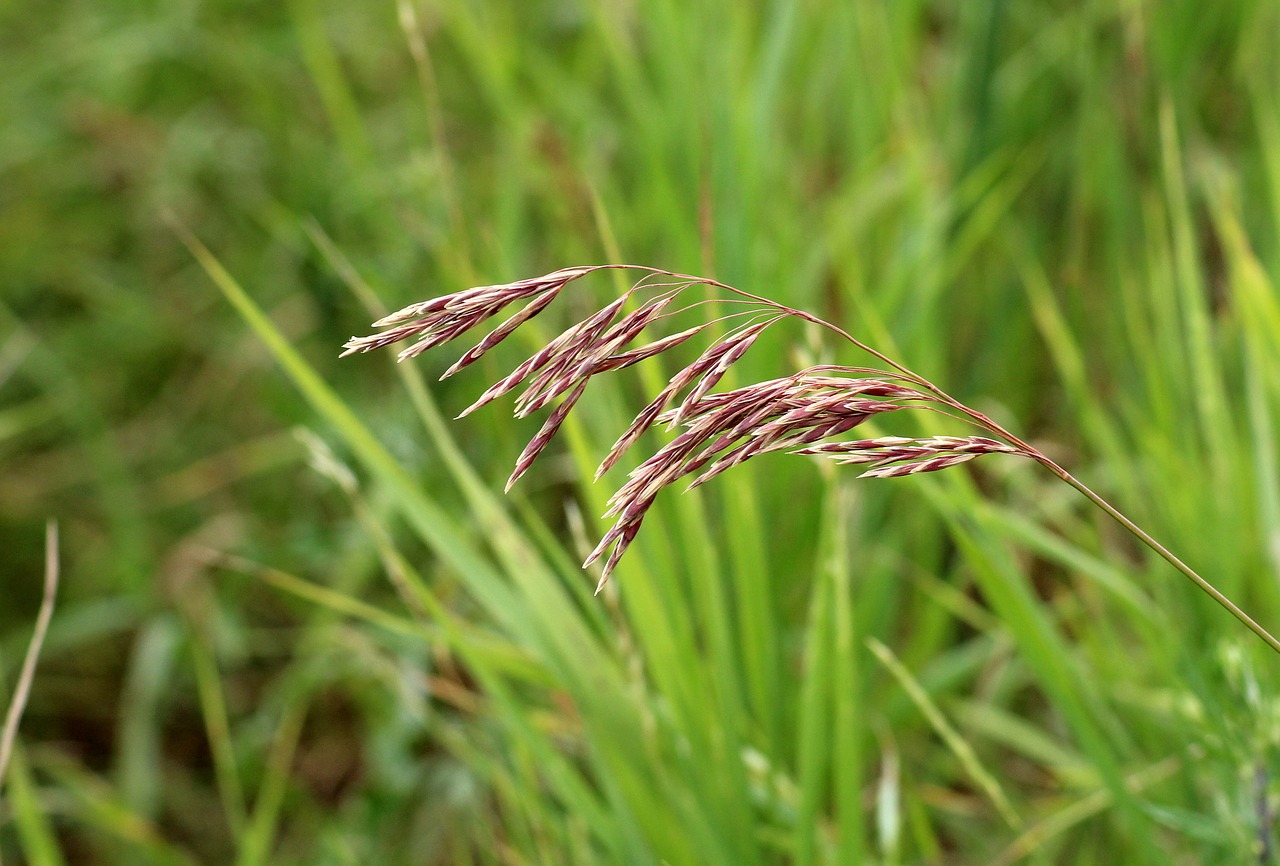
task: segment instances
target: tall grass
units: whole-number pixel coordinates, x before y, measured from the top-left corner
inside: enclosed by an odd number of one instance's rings
[[[1275,4],[807,4],[332,4],[301,0],[280,6],[75,4],[3,14],[0,263],[14,288],[0,300],[0,539],[10,580],[0,658],[11,685],[37,608],[45,515],[63,525],[64,584],[0,810],[0,852],[9,862],[472,863],[1242,862],[1270,849],[1276,742],[1275,664],[1237,624],[1057,484],[1012,461],[874,487],[786,458],[762,458],[689,495],[661,501],[600,600],[578,568],[604,507],[605,489],[579,482],[664,374],[584,398],[561,451],[548,452],[508,501],[501,481],[534,427],[444,419],[474,400],[473,380],[426,385],[445,367],[430,355],[390,376],[376,363],[338,365],[330,348],[376,315],[431,294],[594,260],[643,260],[720,279],[842,323],[1002,423],[1009,419],[1273,628],[1280,620],[1274,538],[1280,526],[1276,425],[1280,402],[1280,117]],[[831,345],[763,341],[742,363],[740,384],[834,357]],[[603,293],[480,363],[491,376],[600,302]],[[166,208],[199,239],[189,252],[158,216]]]

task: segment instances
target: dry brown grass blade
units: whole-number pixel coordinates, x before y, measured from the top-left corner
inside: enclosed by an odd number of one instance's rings
[[[31,639],[0,735],[0,792],[2,792],[20,721],[32,688],[37,663],[49,626],[55,606],[60,570],[57,522],[51,519],[46,525],[46,559],[43,596]]]

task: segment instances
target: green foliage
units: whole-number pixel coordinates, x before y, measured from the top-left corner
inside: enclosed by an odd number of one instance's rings
[[[456,355],[446,348],[396,370],[376,355],[337,361],[338,346],[386,309],[436,294],[584,263],[625,260],[711,276],[830,318],[1031,439],[1117,505],[1274,631],[1280,623],[1280,8],[1273,3],[695,3],[481,2],[70,2],[0,9],[0,463],[0,561],[6,578],[0,672],[12,684],[39,600],[44,518],[63,525],[64,586],[0,808],[0,853],[7,862],[586,864],[1243,863],[1277,848],[1270,815],[1280,794],[1278,660],[1231,618],[1060,482],[1012,459],[937,476],[868,483],[799,457],[765,457],[687,495],[663,498],[604,595],[580,569],[610,487],[583,480],[664,373],[658,365],[588,391],[561,444],[506,498],[497,492],[534,424],[507,421],[500,405],[447,422],[533,343],[501,347],[465,375],[433,383]],[[801,355],[858,363],[803,330],[760,343],[735,370],[739,382],[794,370]],[[616,287],[603,278],[565,294],[569,310],[591,308]]]

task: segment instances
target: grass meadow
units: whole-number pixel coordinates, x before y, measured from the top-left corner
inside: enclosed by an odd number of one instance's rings
[[[46,518],[60,522],[61,593],[0,799],[0,856],[5,864],[630,864],[658,866],[872,864],[1272,864],[1280,859],[1280,657],[1070,487],[1031,463],[997,455],[936,476],[854,481],[855,471],[785,454],[762,457],[693,492],[664,494],[604,593],[578,565],[609,524],[598,519],[624,471],[590,483],[593,466],[672,370],[657,358],[589,389],[556,443],[507,497],[502,482],[541,418],[510,420],[509,401],[449,420],[539,344],[626,288],[607,274],[573,285],[552,309],[459,377],[435,381],[463,349],[451,345],[398,367],[388,352],[338,360],[341,343],[387,311],[436,295],[581,264],[626,261],[712,277],[828,318],[1028,439],[1101,493],[1274,631],[1280,628],[1280,12],[1274,0],[863,2],[316,0],[39,0],[0,9],[0,704],[12,691],[40,601]],[[734,367],[725,387],[784,375],[807,364],[866,362],[816,330],[793,327],[763,340]],[[877,428],[898,435],[957,432],[947,420],[903,417]]]

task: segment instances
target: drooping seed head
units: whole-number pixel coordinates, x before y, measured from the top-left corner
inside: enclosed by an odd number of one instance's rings
[[[749,317],[675,373],[658,395],[638,413],[602,461],[596,477],[608,471],[649,430],[658,424],[681,431],[635,467],[609,501],[605,517],[615,519],[583,566],[605,558],[598,588],[603,586],[636,536],[649,509],[664,489],[690,476],[689,490],[760,454],[779,451],[825,457],[838,463],[867,466],[861,477],[892,477],[938,471],[992,452],[1038,456],[1024,448],[983,436],[910,438],[890,436],[850,441],[831,441],[872,418],[907,408],[930,407],[966,416],[977,426],[1017,442],[989,419],[957,403],[930,384],[826,322],[811,315],[710,280],[644,268],[646,273],[626,294],[562,332],[483,393],[459,418],[523,385],[515,410],[520,417],[559,402],[518,458],[506,488],[510,489],[547,447],[585,391],[591,377],[656,357],[706,332],[711,321],[633,348],[629,345],[650,326],[666,317],[669,304],[691,285],[701,284],[733,294],[744,308],[723,318]],[[445,378],[470,365],[548,307],[566,284],[607,266],[566,268],[529,280],[471,288],[406,307],[374,323],[382,332],[348,340],[343,356],[413,340],[399,355],[401,361],[453,340],[520,301],[525,304],[460,357],[440,378]],[[817,366],[789,376],[714,393],[713,389],[769,327],[789,317],[829,327],[894,369],[887,372],[865,367]],[[621,314],[625,302],[636,292],[655,293],[630,313]]]

